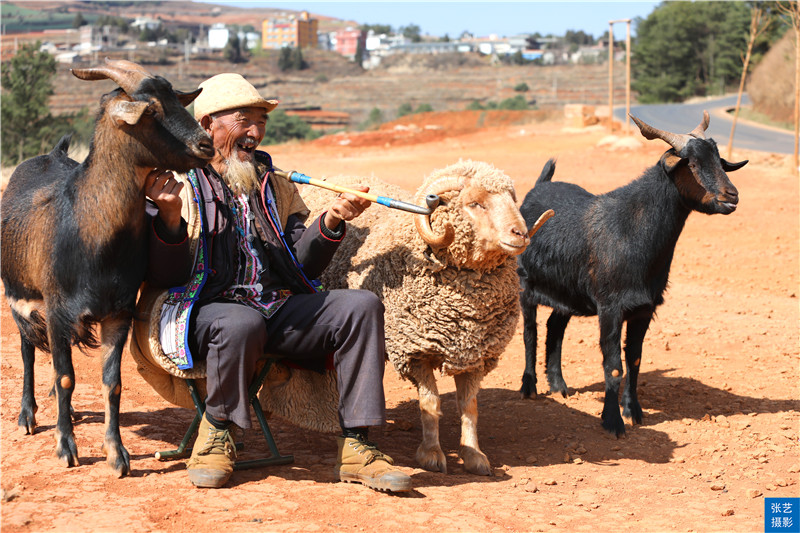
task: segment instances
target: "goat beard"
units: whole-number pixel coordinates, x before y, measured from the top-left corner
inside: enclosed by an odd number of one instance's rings
[[[242,161],[239,157],[238,150],[234,150],[228,159],[225,159],[226,169],[222,176],[223,179],[235,194],[240,195],[244,194],[249,196],[260,191],[260,184],[254,163],[251,161]]]

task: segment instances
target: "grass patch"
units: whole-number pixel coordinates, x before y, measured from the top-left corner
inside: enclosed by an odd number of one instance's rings
[[[764,114],[747,107],[741,107],[739,111],[739,118],[767,126],[783,129],[789,132],[794,132],[794,124],[790,121],[783,121],[775,120]],[[733,117],[733,110],[729,114]]]

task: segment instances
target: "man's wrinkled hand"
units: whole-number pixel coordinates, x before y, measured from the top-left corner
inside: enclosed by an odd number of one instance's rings
[[[166,227],[169,231],[176,232],[179,230],[181,223],[181,215],[182,201],[180,194],[184,184],[175,179],[173,172],[156,168],[147,174],[145,182],[145,194],[156,203],[159,210],[159,216]]]
[[[328,229],[335,230],[339,224],[341,220],[349,221],[359,216],[372,202],[354,194],[346,192],[342,192],[336,197],[330,207],[325,217],[324,222]],[[364,186],[354,186],[353,189],[363,192],[368,192],[370,187]]]

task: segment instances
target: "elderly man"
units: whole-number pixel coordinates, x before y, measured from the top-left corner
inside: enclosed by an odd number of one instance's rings
[[[342,435],[338,437],[338,457],[335,469],[340,480],[362,483],[376,490],[410,491],[411,478],[393,465],[392,459],[367,440],[368,427],[385,423],[385,405],[382,381],[385,363],[384,310],[381,301],[370,292],[355,290],[321,291],[314,279],[324,270],[345,234],[345,222],[359,216],[370,203],[348,192],[334,199],[328,211],[305,227],[308,212],[294,184],[274,176],[270,155],[257,149],[265,133],[268,114],[279,102],[265,99],[239,74],[227,73],[212,77],[199,85],[203,90],[194,103],[195,117],[212,138],[217,153],[206,167],[192,170],[186,176],[200,207],[202,245],[194,255],[187,241],[187,224],[181,215],[183,184],[176,181],[171,172],[155,169],[148,177],[146,194],[154,203],[148,282],[157,286],[172,287],[173,312],[162,313],[161,343],[180,368],[191,368],[195,360],[207,361],[207,390],[206,409],[186,471],[196,487],[222,487],[231,476],[236,453],[231,427],[250,428],[248,385],[255,372],[257,360],[267,353],[322,366],[332,353],[340,397],[338,409]]]

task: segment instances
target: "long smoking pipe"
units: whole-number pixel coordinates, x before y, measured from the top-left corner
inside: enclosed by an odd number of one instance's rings
[[[283,178],[296,183],[304,184],[308,184],[341,193],[350,193],[375,203],[383,205],[387,207],[401,210],[417,214],[430,215],[439,204],[440,200],[438,196],[434,194],[428,194],[425,199],[427,207],[418,206],[418,205],[387,197],[367,193],[338,185],[322,180],[313,178],[295,171],[284,171],[275,169],[274,174],[279,177]]]

